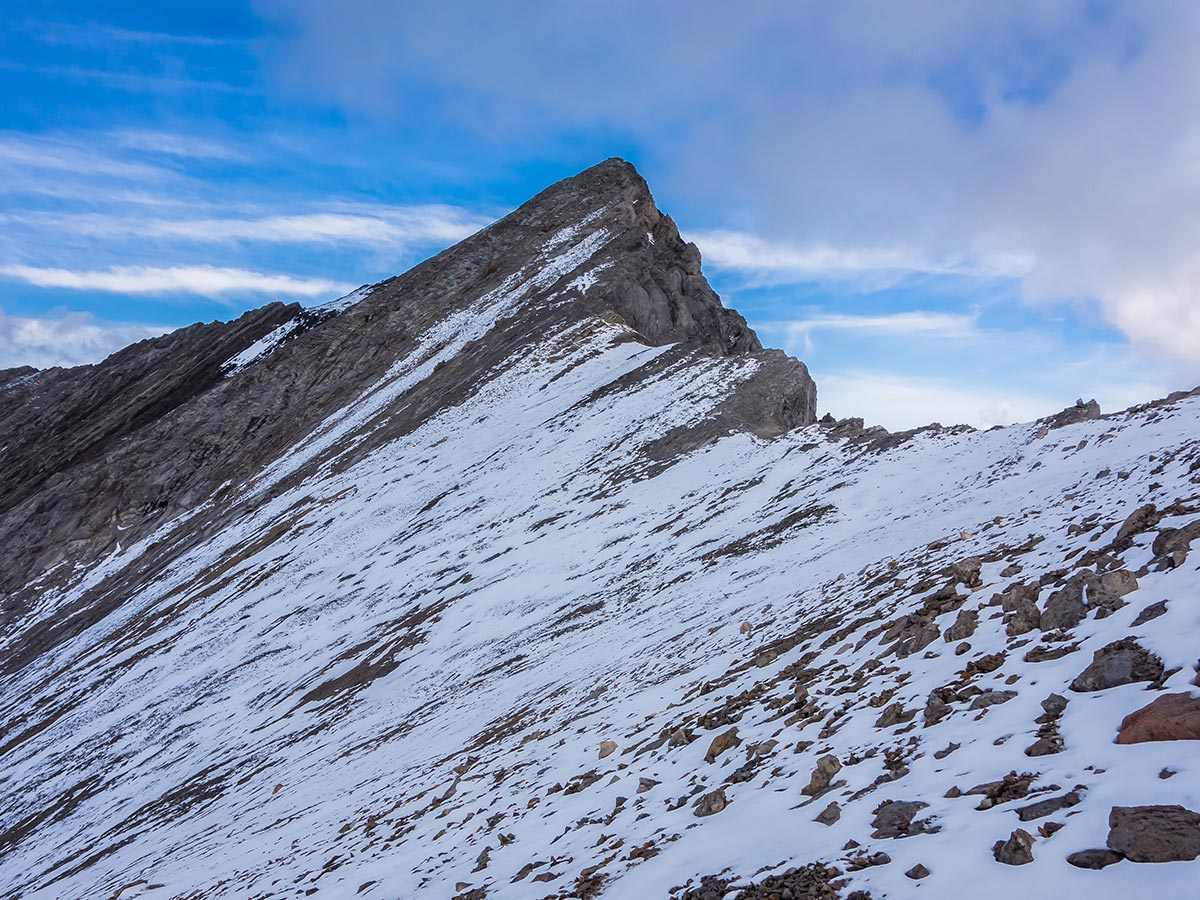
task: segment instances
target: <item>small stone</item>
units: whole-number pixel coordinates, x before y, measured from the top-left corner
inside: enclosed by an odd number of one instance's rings
[[[1023,865],[1033,862],[1032,848],[1036,839],[1024,829],[1016,829],[1011,834],[1009,839],[996,842],[993,847],[993,854],[995,859],[1003,864],[1016,866]]]
[[[1124,857],[1120,854],[1108,849],[1090,849],[1076,852],[1069,855],[1066,861],[1073,866],[1086,869],[1098,870],[1122,861]]]
[[[1159,771],[1158,777],[1163,780],[1168,779],[1179,773],[1175,770],[1170,768],[1165,767]]]
[[[638,786],[636,791],[639,794],[645,793],[662,782],[646,777],[640,777]]]
[[[840,805],[836,802],[831,802],[814,820],[829,827],[840,820],[841,814]]]
[[[929,876],[930,872],[925,865],[919,863],[914,866],[905,872],[905,876],[913,880],[919,880]]]
[[[956,646],[954,652],[956,656],[961,656],[967,653],[971,650],[971,643],[964,641]]]
[[[1060,734],[1053,734],[1038,738],[1035,742],[1024,750],[1025,755],[1032,758],[1058,754],[1065,750],[1065,744]]]
[[[961,748],[961,744],[950,742],[946,747],[933,753],[934,758],[940,760],[945,758],[955,751]]]
[[[605,740],[599,743],[599,747],[598,758],[602,759],[612,754],[617,748],[617,744],[611,740]]]

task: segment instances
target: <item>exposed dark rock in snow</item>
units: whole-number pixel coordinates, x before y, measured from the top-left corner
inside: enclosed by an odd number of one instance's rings
[[[1109,820],[1108,848],[1135,862],[1165,862],[1193,860],[1200,856],[1200,814],[1177,805],[1160,806],[1112,807]]]
[[[1164,670],[1162,662],[1158,657],[1146,650],[1130,637],[1109,644],[1095,652],[1092,663],[1071,683],[1070,689],[1077,692],[1097,691],[1137,682],[1153,682],[1162,677]]]

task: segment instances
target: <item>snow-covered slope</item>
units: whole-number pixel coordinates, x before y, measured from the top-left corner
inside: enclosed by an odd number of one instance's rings
[[[896,437],[825,423],[778,430],[744,424],[743,400],[775,359],[651,344],[619,314],[571,316],[514,344],[459,397],[407,428],[388,428],[407,397],[547,294],[566,304],[604,289],[605,238],[583,228],[555,233],[515,276],[416,332],[411,347],[367,386],[251,474],[81,566],[60,562],[31,583],[36,598],[7,619],[0,641],[4,655],[83,602],[104,604],[106,615],[40,651],[0,685],[0,896],[15,898],[483,898],[716,896],[817,861],[841,870],[804,870],[814,889],[888,897],[1004,897],[1195,895],[1196,863],[1124,861],[1095,872],[1066,863],[1072,852],[1106,846],[1112,807],[1200,806],[1200,760],[1193,740],[1114,744],[1121,719],[1165,693],[1194,693],[1200,554],[1185,552],[1200,523],[1200,395],[1101,418],[1078,416],[983,432],[937,429]],[[1152,678],[1095,690],[1070,689],[1101,648],[1129,635],[1165,667]],[[1021,828],[1033,839],[1031,864],[999,862],[992,849]],[[1024,822],[1018,810],[1074,791],[1061,809]],[[251,376],[283,350],[247,360],[229,383]],[[998,855],[1020,861],[1021,837]]]

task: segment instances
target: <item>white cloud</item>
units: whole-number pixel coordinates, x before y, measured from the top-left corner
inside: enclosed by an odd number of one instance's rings
[[[164,132],[139,129],[120,129],[110,133],[111,138],[121,147],[151,153],[183,158],[229,161],[245,161],[249,158],[239,151],[220,142],[201,137]]]
[[[21,265],[0,266],[0,276],[22,281],[35,286],[132,294],[181,293],[212,297],[234,294],[270,293],[287,296],[330,297],[347,293],[357,285],[318,278],[307,278],[276,274],[266,274],[242,269],[207,266],[176,266],[172,267],[118,266],[100,271],[82,271],[60,268],[43,268]]]
[[[687,235],[700,248],[706,264],[718,269],[734,270],[747,275],[752,282],[763,283],[838,280],[871,281],[876,287],[892,283],[914,274],[960,275],[979,278],[1019,277],[1030,272],[1033,262],[1026,254],[997,252],[973,256],[960,255],[935,258],[914,247],[840,247],[821,242],[800,245],[768,240],[745,232],[714,230]]]
[[[319,212],[296,215],[272,215],[254,218],[225,217],[169,220],[161,219],[116,223],[116,229],[152,237],[180,238],[195,241],[253,241],[287,243],[340,242],[384,246],[401,246],[455,243],[471,234],[488,223],[455,207],[429,205],[406,207],[376,208],[369,214],[338,212]],[[98,232],[105,228],[106,223],[93,223],[92,229]]]
[[[163,334],[172,329],[165,326],[129,323],[116,324],[100,322],[89,313],[70,312],[50,317],[25,317],[9,316],[0,311],[0,369],[29,365],[39,368],[80,365],[93,363],[134,342]]]
[[[869,0],[724,3],[694,0],[683,17],[667,3],[581,1],[573,4],[540,4],[518,18],[496,3],[413,3],[389,6],[373,0],[259,0],[258,9],[281,24],[263,46],[280,84],[378,117],[403,120],[431,95],[454,97],[445,116],[515,154],[537,154],[548,137],[570,129],[620,129],[642,153],[649,179],[680,219],[733,222],[767,242],[712,234],[700,240],[710,262],[779,280],[930,271],[1019,275],[1032,296],[1055,302],[1089,301],[1152,357],[1168,354],[1183,371],[1200,375],[1190,278],[1163,280],[1162,273],[1189,269],[1200,242],[1200,94],[1200,4],[1178,0],[958,2]],[[605,65],[579,65],[580,58],[605,60]]]
[[[824,331],[856,332],[886,337],[921,337],[961,341],[977,337],[977,316],[912,310],[898,313],[876,315],[818,314],[801,319],[763,323],[757,326],[762,332],[780,336],[788,347],[803,346],[807,354],[812,351],[810,336],[813,332]]]
[[[939,420],[943,425],[968,424],[980,428],[1031,420],[1058,410],[1067,405],[1061,399],[1024,392],[1008,386],[993,388],[972,386],[944,379],[916,377],[894,372],[849,370],[817,374],[820,409],[839,417],[862,416],[868,425],[878,424],[894,431],[918,427]]]

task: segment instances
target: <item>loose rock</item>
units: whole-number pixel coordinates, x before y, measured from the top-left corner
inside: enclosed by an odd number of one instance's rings
[[[1032,848],[1035,841],[1034,837],[1023,829],[1015,829],[1007,840],[997,841],[993,847],[993,855],[996,860],[1007,865],[1019,866],[1033,862]]]

